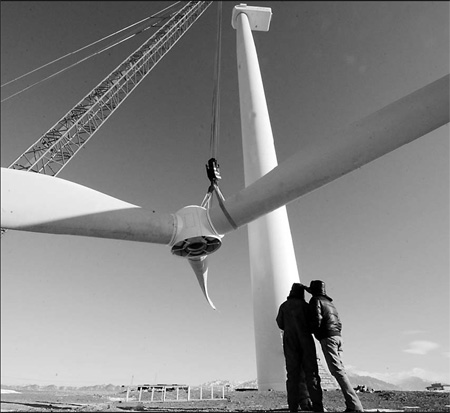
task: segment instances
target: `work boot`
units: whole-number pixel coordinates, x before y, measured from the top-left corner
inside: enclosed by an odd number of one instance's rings
[[[313,404],[312,407],[312,411],[315,412],[324,412],[326,411],[323,406],[322,404]]]
[[[308,398],[306,398],[300,401],[300,409],[303,411],[311,411],[313,410],[313,406],[311,400]]]

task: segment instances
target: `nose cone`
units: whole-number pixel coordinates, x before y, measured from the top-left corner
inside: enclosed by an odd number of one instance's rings
[[[213,303],[209,297],[207,287],[208,263],[207,256],[200,256],[202,257],[188,258],[189,262],[194,271],[200,286],[206,299],[212,308],[215,310],[216,308]]]
[[[179,210],[175,215],[175,232],[169,245],[173,254],[183,257],[190,258],[194,258],[213,253],[221,246],[221,241],[222,235],[218,234],[212,226],[207,209],[203,207],[194,205],[190,205]]]

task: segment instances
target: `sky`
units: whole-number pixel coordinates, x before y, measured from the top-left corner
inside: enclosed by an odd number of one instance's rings
[[[104,239],[10,231],[1,240],[1,383],[71,386],[160,382],[196,385],[214,380],[242,381],[256,379],[256,367],[247,230],[244,226],[224,237],[221,249],[209,258],[209,293],[218,311],[210,309],[186,260],[173,256],[167,246]],[[410,376],[450,383],[449,352],[449,131],[448,124],[288,204],[287,208],[301,282],[323,279],[343,322],[344,363],[350,372],[372,376],[393,383]],[[279,164],[302,147],[302,143],[322,138],[449,73],[449,3],[424,1],[248,2],[251,6],[272,7],[270,31],[254,33]],[[58,176],[157,212],[174,212],[187,205],[200,205],[209,186],[204,165],[210,157],[210,133],[217,25],[217,3],[213,4]],[[100,1],[53,2],[1,1],[1,84],[132,24],[172,4],[168,2]],[[141,35],[85,62],[1,104],[1,166],[6,168],[147,39]],[[234,2],[223,2],[220,136],[217,156],[221,173],[220,188],[226,198],[244,187],[236,58],[236,34],[230,23]],[[1,100],[87,54],[64,61],[1,88]]]

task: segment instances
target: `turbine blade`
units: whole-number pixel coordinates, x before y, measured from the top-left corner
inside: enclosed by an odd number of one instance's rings
[[[226,199],[222,205],[211,208],[208,213],[216,233],[224,234],[250,222],[368,163],[438,128],[449,122],[449,74],[442,78],[396,101],[340,131],[327,139],[318,139],[280,164],[265,175],[234,195]]]
[[[158,214],[75,183],[58,178],[37,173],[1,168],[1,227],[7,229],[56,234],[64,234],[137,241],[164,244],[169,244],[174,233],[175,224],[173,214]]]
[[[210,298],[208,293],[207,286],[208,264],[207,256],[200,256],[202,257],[188,258],[189,262],[194,271],[200,286],[206,299],[212,308],[216,311],[216,308]]]

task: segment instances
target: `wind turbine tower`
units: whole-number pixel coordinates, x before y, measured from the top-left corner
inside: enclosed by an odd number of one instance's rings
[[[300,282],[286,207],[283,206],[249,224],[248,229],[249,248],[254,320],[258,390],[285,390],[286,377],[281,335],[275,321],[279,306],[286,299],[293,282]],[[266,174],[278,165],[270,121],[257,54],[251,30],[268,32],[272,13],[270,8],[253,7],[242,4],[234,7],[232,15],[232,26],[237,30],[237,58],[241,123],[243,147],[245,185],[248,186]]]

